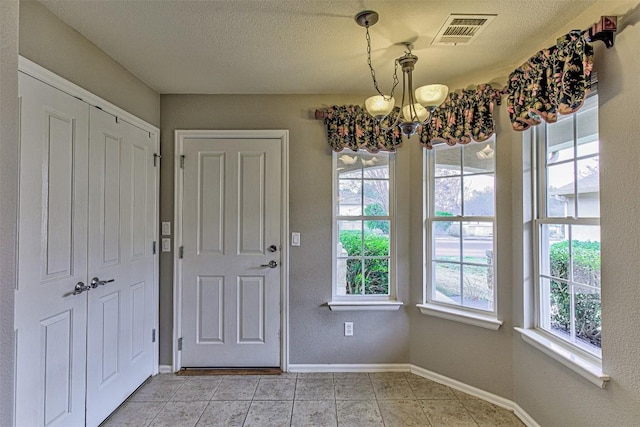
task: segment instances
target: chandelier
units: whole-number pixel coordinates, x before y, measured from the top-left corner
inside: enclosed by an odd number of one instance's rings
[[[398,126],[401,132],[408,137],[416,133],[420,125],[426,123],[434,109],[444,101],[448,93],[448,87],[440,84],[433,84],[419,87],[414,91],[413,86],[412,75],[418,56],[411,54],[411,43],[403,43],[407,49],[404,55],[396,59],[393,80],[393,84],[390,95],[386,95],[379,89],[371,58],[371,41],[369,31],[369,27],[373,26],[379,19],[378,12],[367,10],[357,14],[355,19],[358,24],[366,29],[367,52],[367,59],[374,87],[379,94],[366,99],[365,106],[367,112],[378,120],[382,129],[388,131]],[[394,91],[399,82],[397,73],[399,65],[403,73],[402,99],[400,111],[393,124],[387,127],[381,123],[393,110],[395,106]]]

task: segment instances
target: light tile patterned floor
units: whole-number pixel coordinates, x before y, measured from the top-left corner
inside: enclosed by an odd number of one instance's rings
[[[189,377],[164,374],[152,378],[135,393],[103,423],[102,427],[167,426],[173,427],[212,426],[352,426],[356,427],[373,426],[399,427],[412,426],[524,426],[512,412],[411,373],[385,372],[381,373],[285,373],[279,376],[219,376]]]

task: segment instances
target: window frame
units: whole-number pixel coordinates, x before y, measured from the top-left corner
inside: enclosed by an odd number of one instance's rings
[[[424,262],[423,275],[423,302],[417,306],[423,314],[447,319],[485,328],[495,330],[499,329],[503,322],[497,319],[498,308],[497,263],[497,190],[496,155],[494,154],[493,175],[493,215],[460,215],[449,217],[435,217],[435,157],[436,150],[451,149],[458,149],[462,160],[465,145],[451,147],[442,143],[430,150],[423,149],[423,258]],[[451,304],[433,298],[434,256],[434,236],[432,232],[435,222],[458,222],[461,226],[467,222],[491,222],[493,229],[491,244],[493,253],[492,274],[493,283],[492,310],[487,310],[455,304]],[[463,191],[464,181],[464,176],[469,175],[464,173],[463,165],[461,162],[461,191]],[[496,137],[492,136],[489,142],[493,143],[494,152],[497,151]],[[459,262],[461,266],[466,265],[461,258]],[[461,236],[461,246],[463,241]]]
[[[532,316],[534,332],[540,335],[541,341],[548,341],[552,347],[556,347],[560,352],[565,352],[580,361],[586,361],[588,365],[601,366],[602,360],[602,350],[594,351],[587,350],[587,345],[583,346],[575,343],[575,338],[565,339],[558,335],[553,333],[542,326],[543,297],[544,293],[540,282],[544,278],[550,279],[547,274],[542,274],[543,246],[541,240],[543,236],[542,229],[544,225],[583,226],[600,226],[600,217],[575,216],[576,211],[580,216],[578,197],[578,174],[577,165],[579,161],[600,156],[600,145],[597,154],[578,155],[578,115],[584,110],[579,110],[571,114],[573,122],[572,131],[572,141],[573,155],[571,159],[560,162],[552,163],[551,166],[569,163],[574,163],[574,191],[575,196],[572,216],[549,216],[547,209],[547,173],[548,169],[547,158],[547,151],[548,129],[551,124],[544,122],[532,129],[532,156],[534,161],[533,196],[533,237],[532,241],[533,269],[533,310]],[[595,98],[596,108],[599,109],[597,94],[594,90],[587,98]],[[568,286],[581,285],[569,277],[566,281]],[[571,325],[575,325],[575,317],[572,316]],[[598,198],[600,201],[600,185],[598,185]],[[600,299],[603,293],[600,285]],[[570,242],[570,237],[566,238]]]
[[[328,304],[332,311],[375,310],[398,310],[403,304],[397,300],[397,288],[396,253],[397,249],[395,216],[396,210],[396,154],[391,152],[370,153],[345,149],[340,152],[333,152],[332,157],[332,276],[332,299]],[[363,227],[365,221],[381,219],[389,221],[389,249],[388,294],[374,294],[342,295],[338,293],[338,282],[337,278],[338,268],[338,256],[337,251],[339,240],[339,222],[345,220],[363,221]],[[346,155],[383,155],[388,157],[389,177],[388,181],[389,191],[389,212],[385,217],[364,215],[364,207],[363,205],[361,215],[339,215],[339,189],[338,162],[339,156]],[[365,202],[363,196],[361,203]]]

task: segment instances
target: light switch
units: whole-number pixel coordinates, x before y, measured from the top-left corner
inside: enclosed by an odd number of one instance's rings
[[[171,235],[171,223],[169,222],[162,222],[162,234],[163,236],[167,236]]]
[[[292,232],[291,235],[291,245],[294,246],[300,246],[301,238],[300,233],[298,232]]]
[[[162,241],[162,252],[171,252],[171,239],[169,238],[163,238]]]

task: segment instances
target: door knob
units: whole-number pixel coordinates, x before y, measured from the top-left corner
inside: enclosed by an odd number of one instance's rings
[[[91,289],[91,286],[87,285],[86,286],[83,282],[79,282],[75,285],[74,290],[72,293],[73,295],[77,295],[82,293]]]
[[[267,264],[263,264],[259,267],[263,267],[276,268],[278,265],[277,261],[273,260],[272,260]]]
[[[93,277],[95,278],[92,278],[90,286],[92,288],[96,288],[99,286],[104,285],[108,283],[114,282],[114,279],[104,280],[99,280],[99,278],[97,277]]]

